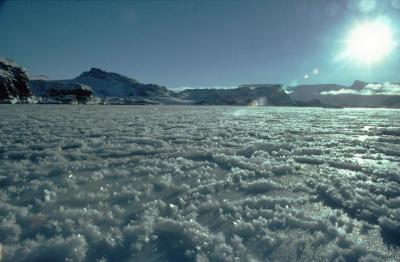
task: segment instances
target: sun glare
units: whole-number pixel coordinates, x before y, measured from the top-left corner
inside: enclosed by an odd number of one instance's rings
[[[361,63],[371,64],[378,62],[387,55],[391,52],[394,47],[394,42],[392,33],[391,29],[389,25],[383,22],[379,21],[374,21],[372,22],[366,22],[362,24],[357,25],[350,33],[346,41],[346,49],[345,53],[346,57],[352,59],[356,60]]]

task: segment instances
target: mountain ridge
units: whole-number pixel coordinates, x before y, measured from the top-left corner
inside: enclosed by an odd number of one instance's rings
[[[355,80],[351,86],[328,84],[301,85],[294,87],[285,87],[279,84],[242,84],[235,88],[225,89],[209,88],[193,89],[189,88],[179,92],[174,91],[161,85],[141,83],[136,79],[112,72],[108,72],[97,67],[93,67],[74,78],[63,80],[49,80],[44,77],[34,77],[29,80],[24,69],[9,60],[0,59],[0,103],[72,103],[95,104],[148,104],[203,105],[239,105],[262,106],[302,106],[325,107],[389,107],[400,108],[400,83],[371,83]]]
[[[382,107],[399,108],[400,100],[400,84],[394,83],[370,83],[358,80],[356,80],[349,86],[332,84],[310,85],[303,85],[291,88],[287,91],[294,102],[307,103],[318,100],[323,104],[329,104],[333,106],[348,107]]]
[[[189,89],[179,92],[168,89],[164,86],[153,84],[145,84],[140,82],[135,79],[94,67],[74,78],[69,80],[32,80],[29,82],[35,95],[43,97],[43,90],[47,90],[45,96],[50,97],[49,90],[60,95],[60,92],[54,92],[54,90],[59,90],[63,86],[68,89],[73,85],[81,85],[89,87],[92,93],[84,99],[81,97],[77,102],[99,103],[112,104],[172,104],[215,105],[290,105],[291,101],[290,97],[284,92],[281,85],[241,85],[236,88],[230,89]]]

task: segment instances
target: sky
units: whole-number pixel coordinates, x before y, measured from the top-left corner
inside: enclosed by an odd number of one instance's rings
[[[400,39],[400,0],[324,0],[202,1],[40,1],[0,1],[0,57],[10,58],[26,68],[30,75],[46,75],[51,79],[67,79],[75,77],[93,67],[119,73],[136,79],[142,82],[160,84],[170,88],[195,87],[230,87],[251,83],[278,83],[286,85],[327,83],[350,84],[356,79],[371,82],[400,82],[400,54],[398,45],[382,60],[373,64],[364,64],[349,60],[337,60],[337,56],[345,47],[345,39],[355,24],[383,17],[390,26],[394,40]]]

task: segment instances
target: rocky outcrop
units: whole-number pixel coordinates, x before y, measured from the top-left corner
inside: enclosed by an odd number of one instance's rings
[[[188,89],[181,92],[180,95],[183,99],[193,100],[196,104],[213,105],[233,105],[268,106],[291,105],[291,98],[285,93],[280,85],[243,85],[233,89]]]
[[[32,101],[32,95],[28,87],[28,79],[24,69],[9,61],[4,59],[0,59],[0,102],[5,103],[27,103]]]
[[[351,86],[352,89],[356,90],[360,90],[364,88],[364,87],[369,83],[358,80],[355,80]]]
[[[93,100],[91,88],[85,85],[77,83],[72,83],[68,81],[57,81],[35,80],[30,80],[29,84],[33,94],[39,98],[39,102],[44,103],[87,103],[92,100]]]

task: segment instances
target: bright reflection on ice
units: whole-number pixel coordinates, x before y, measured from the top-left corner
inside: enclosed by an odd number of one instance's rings
[[[370,137],[368,135],[360,135],[356,138],[361,141],[365,141]]]
[[[368,131],[373,128],[375,127],[371,126],[366,125],[366,126],[363,127],[362,130],[367,131]]]

